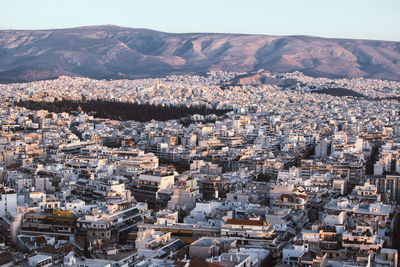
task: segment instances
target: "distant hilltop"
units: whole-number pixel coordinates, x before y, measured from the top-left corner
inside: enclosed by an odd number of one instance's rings
[[[275,72],[284,72],[301,71],[307,75],[316,77],[343,78],[362,77],[400,81],[400,42],[367,40],[333,39],[305,36],[275,36],[242,34],[196,33],[179,34],[162,32],[144,29],[126,28],[111,25],[51,30],[0,30],[0,82],[21,82],[55,78],[61,75],[83,76],[98,79],[129,79],[155,77],[173,74],[200,74],[213,70],[244,72],[263,69]]]

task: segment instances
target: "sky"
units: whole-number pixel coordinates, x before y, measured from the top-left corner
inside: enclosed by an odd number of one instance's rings
[[[324,37],[385,40],[400,41],[400,0],[246,0],[204,0],[200,1],[184,0],[0,0],[0,29],[51,29],[110,24],[127,27],[138,28],[145,28],[175,33],[206,32],[242,33],[276,35],[308,35]]]

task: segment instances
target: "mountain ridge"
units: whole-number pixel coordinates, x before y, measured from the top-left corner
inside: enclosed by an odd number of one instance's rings
[[[279,72],[301,71],[307,75],[335,78],[349,78],[362,77],[400,81],[400,42],[316,37],[303,35],[281,36],[254,34],[209,33],[169,33],[141,28],[130,28],[111,25],[101,25],[51,30],[0,30],[0,82],[21,82],[56,78],[61,75],[83,76],[98,79],[130,79],[163,76],[173,74],[197,74],[215,70],[246,72],[261,69]]]

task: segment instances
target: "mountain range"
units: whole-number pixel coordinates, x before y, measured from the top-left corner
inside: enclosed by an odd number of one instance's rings
[[[182,34],[168,33],[145,29],[127,28],[109,25],[50,30],[0,30],[0,82],[21,82],[55,78],[62,75],[82,76],[99,79],[131,79],[163,76],[173,74],[201,74],[214,70],[245,72],[263,69],[275,72],[285,72],[300,71],[310,76],[335,78],[348,77],[359,77],[383,79],[400,81],[400,42],[367,40],[333,39],[308,36],[277,36],[246,34],[204,33],[186,33]]]

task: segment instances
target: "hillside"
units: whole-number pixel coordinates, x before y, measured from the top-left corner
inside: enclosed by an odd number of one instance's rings
[[[400,81],[400,43],[387,41],[332,39],[304,36],[279,36],[199,33],[175,34],[142,29],[126,28],[114,26],[95,26],[68,29],[48,30],[0,30],[0,82],[19,82],[54,78],[60,75],[77,75],[100,79],[109,79],[150,77],[186,73],[203,73],[210,70],[243,71],[252,71],[262,68],[276,72],[288,72],[297,70],[312,76],[339,77],[361,77],[394,80]]]

